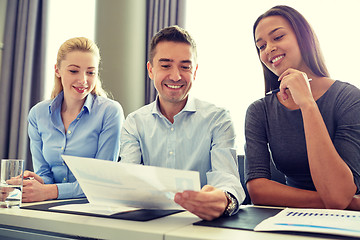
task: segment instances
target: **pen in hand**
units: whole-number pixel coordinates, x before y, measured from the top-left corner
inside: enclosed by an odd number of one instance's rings
[[[270,91],[265,94],[268,95],[274,94],[280,91],[279,87],[278,89],[275,89]],[[309,82],[313,80],[312,79],[308,79]]]
[[[25,178],[23,179],[25,180],[34,180],[34,177],[27,177]]]

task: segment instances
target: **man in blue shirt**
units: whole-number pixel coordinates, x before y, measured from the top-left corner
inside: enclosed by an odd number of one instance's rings
[[[153,80],[158,93],[156,101],[139,109],[128,116],[124,124],[121,135],[121,161],[156,166],[187,170],[199,171],[202,188],[200,192],[192,191],[184,191],[175,195],[174,201],[189,211],[206,220],[211,220],[222,215],[234,215],[245,197],[239,178],[235,149],[235,136],[233,124],[230,117],[229,112],[212,104],[189,97],[189,92],[196,75],[197,68],[196,44],[186,31],[177,26],[172,26],[162,30],[153,37],[150,48],[150,59],[147,65],[149,77]]]

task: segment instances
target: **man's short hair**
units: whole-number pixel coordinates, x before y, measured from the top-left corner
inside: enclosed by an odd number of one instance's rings
[[[189,44],[193,50],[195,61],[196,63],[197,55],[196,44],[195,42],[187,31],[180,27],[176,25],[168,27],[167,27],[161,30],[157,33],[153,37],[150,45],[149,58],[150,63],[153,64],[153,59],[155,55],[155,51],[157,44],[164,41],[179,42]]]

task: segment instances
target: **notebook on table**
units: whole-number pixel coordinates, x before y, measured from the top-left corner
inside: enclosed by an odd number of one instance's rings
[[[81,215],[86,216],[97,217],[117,219],[137,221],[147,221],[155,219],[177,213],[182,212],[182,210],[172,210],[150,209],[142,209],[126,212],[116,213],[109,215],[98,214],[86,212],[73,211],[65,210],[59,210],[55,207],[72,204],[85,204],[89,201],[85,198],[81,198],[67,201],[63,201],[47,203],[32,205],[22,206],[21,209],[25,209],[43,211],[57,212],[61,213]]]

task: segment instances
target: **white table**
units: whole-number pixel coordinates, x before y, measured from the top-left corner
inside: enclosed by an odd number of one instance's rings
[[[184,226],[190,225],[194,222],[201,220],[194,215],[187,212],[183,212],[176,214],[145,222],[133,221],[105,218],[84,216],[72,214],[61,213],[23,209],[0,209],[0,224],[8,225],[17,227],[33,229],[63,234],[100,239],[121,239],[142,240],[146,239],[151,240],[163,240],[166,233]],[[0,228],[0,240],[2,234]],[[32,235],[24,230],[26,234]],[[43,239],[53,239],[49,237]],[[17,233],[21,235],[25,233]],[[40,238],[33,238],[38,240]]]
[[[218,228],[201,226],[189,225],[172,231],[167,233],[164,240],[197,240],[201,239],[218,240],[232,239],[241,240],[299,240],[318,240],[322,239],[331,240],[335,240],[344,239],[344,237],[338,236],[331,237],[329,236],[325,236],[321,237],[320,235],[316,237],[312,235],[297,235],[286,233],[261,232],[257,232],[245,230]]]
[[[93,239],[159,240],[177,240],[220,239],[268,240],[289,240],[332,239],[344,239],[340,237],[308,236],[288,234],[259,232],[202,226],[198,226],[191,224],[200,220],[199,218],[188,212],[183,212],[153,220],[144,222],[105,218],[84,216],[79,215],[53,212],[22,209],[0,209],[0,239],[16,239],[36,240],[51,239],[76,239],[76,236]],[[21,228],[14,230],[10,227]]]

